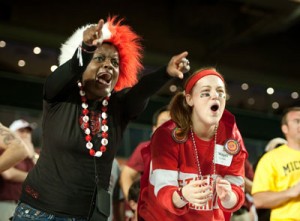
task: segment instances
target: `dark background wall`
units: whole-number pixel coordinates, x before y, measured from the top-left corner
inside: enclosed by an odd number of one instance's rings
[[[280,129],[280,118],[284,108],[295,105],[300,105],[299,100],[300,87],[298,62],[300,58],[300,9],[298,1],[261,0],[193,0],[181,1],[175,0],[157,1],[100,1],[46,1],[30,0],[26,1],[14,0],[1,0],[0,8],[0,121],[8,126],[14,119],[22,117],[30,121],[36,122],[35,142],[41,146],[42,91],[43,83],[51,72],[50,67],[56,65],[60,46],[76,28],[87,23],[96,23],[99,19],[111,15],[119,15],[126,18],[124,22],[132,26],[136,32],[142,36],[145,53],[143,60],[147,72],[166,64],[171,56],[185,50],[189,51],[189,59],[193,70],[209,65],[215,66],[225,77],[230,98],[227,102],[227,108],[234,114],[249,151],[252,161],[262,152],[267,141],[273,137],[282,136]],[[174,80],[153,96],[145,112],[134,122],[129,127],[119,154],[127,158],[140,140],[146,140],[150,136],[152,115],[157,108],[168,103],[172,96],[182,88],[182,81]],[[32,54],[33,49],[36,45],[42,49],[41,54]],[[21,58],[27,63],[23,68],[16,65]],[[270,95],[265,92],[271,86],[275,92]],[[243,84],[249,85],[247,90],[240,89]],[[291,98],[292,92],[298,96]],[[1,45],[6,42],[5,48]],[[171,91],[170,86],[176,89]]]

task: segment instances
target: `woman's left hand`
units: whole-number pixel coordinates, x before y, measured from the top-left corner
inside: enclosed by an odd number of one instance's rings
[[[167,68],[167,73],[172,77],[177,77],[181,79],[183,79],[185,73],[187,73],[190,69],[190,65],[188,59],[186,58],[188,54],[186,51],[182,53],[174,56],[173,56],[169,62]]]
[[[231,185],[229,181],[226,180],[219,177],[216,180],[216,190],[217,194],[221,201],[226,201],[230,200],[231,195],[232,191]]]

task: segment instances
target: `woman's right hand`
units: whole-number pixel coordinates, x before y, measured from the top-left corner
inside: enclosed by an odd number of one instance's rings
[[[102,43],[101,39],[102,35],[102,28],[104,24],[104,20],[102,19],[100,19],[97,25],[93,25],[84,30],[83,35],[83,41],[86,45],[93,46],[97,46],[100,42],[100,44]]]
[[[183,187],[182,188],[182,193],[186,200],[190,202],[189,203],[193,204],[196,206],[202,206],[206,204],[208,200],[210,200],[212,197],[212,192],[213,194],[212,187],[213,186],[207,185],[207,184],[206,180],[195,180],[197,181],[192,181],[188,184]]]

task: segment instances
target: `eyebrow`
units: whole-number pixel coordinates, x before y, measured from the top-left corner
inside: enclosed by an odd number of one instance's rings
[[[203,85],[205,86],[200,86],[200,89],[205,88],[212,88],[212,86],[210,85]],[[223,86],[218,86],[216,87],[217,89],[222,88],[222,89],[226,87]]]

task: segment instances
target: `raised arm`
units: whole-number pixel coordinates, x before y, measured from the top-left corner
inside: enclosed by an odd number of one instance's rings
[[[173,78],[178,78],[182,79],[185,73],[189,71],[190,67],[189,62],[186,58],[189,52],[183,52],[179,54],[174,56],[173,56],[165,67],[161,68],[154,72],[143,76],[140,80],[127,94],[124,104],[126,108],[126,114],[132,118],[133,118],[139,113],[144,110],[145,106],[148,102],[149,98],[161,89],[167,82]]]
[[[44,90],[44,98],[49,101],[66,96],[68,96],[68,91],[72,91],[72,86],[77,86],[76,81],[80,79],[82,74],[85,70],[92,57],[97,45],[99,43],[94,35],[95,31],[101,29],[103,25],[103,20],[100,20],[98,26],[92,25],[87,28],[82,27],[75,32],[78,34],[72,36],[62,45],[61,50],[62,52],[59,58],[59,66],[47,79],[45,83]]]

